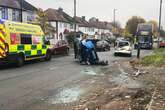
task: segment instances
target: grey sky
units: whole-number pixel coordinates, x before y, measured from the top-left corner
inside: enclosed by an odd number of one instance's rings
[[[113,19],[113,9],[117,9],[116,15],[116,19],[123,25],[121,26],[125,26],[126,21],[132,16],[135,15],[144,17],[147,20],[158,20],[159,10],[159,0],[77,0],[77,15],[80,16],[86,16],[87,20],[88,19],[91,17],[96,17],[100,19],[101,20],[112,21]],[[58,9],[56,8],[61,7],[65,10],[64,11],[73,16],[73,1],[75,0],[26,0],[29,2],[33,4],[34,6],[39,7],[45,9],[49,8],[53,8]],[[162,1],[164,2],[163,7],[162,24],[164,27],[165,29],[165,0]]]

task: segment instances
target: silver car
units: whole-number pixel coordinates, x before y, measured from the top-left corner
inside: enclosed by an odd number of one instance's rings
[[[116,41],[115,44],[115,50],[114,55],[116,56],[120,54],[125,54],[130,56],[131,58],[132,54],[132,49],[131,45],[129,41],[121,40],[120,41]]]

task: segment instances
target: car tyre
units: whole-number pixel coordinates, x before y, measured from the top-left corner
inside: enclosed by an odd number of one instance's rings
[[[24,58],[21,56],[17,56],[16,59],[16,66],[19,67],[23,66],[24,64]]]
[[[114,56],[117,56],[119,54],[115,53],[114,52]]]
[[[132,57],[132,53],[128,55],[130,56],[128,57]]]
[[[69,48],[67,48],[65,54],[68,55],[69,55]]]
[[[46,61],[50,61],[52,57],[52,55],[50,51],[47,51],[45,59]]]

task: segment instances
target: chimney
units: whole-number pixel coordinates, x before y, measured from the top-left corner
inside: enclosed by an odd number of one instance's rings
[[[85,20],[85,16],[82,16],[82,19]]]
[[[62,13],[63,12],[63,8],[59,7],[58,10],[59,13]]]
[[[99,19],[96,19],[96,22],[99,22]]]

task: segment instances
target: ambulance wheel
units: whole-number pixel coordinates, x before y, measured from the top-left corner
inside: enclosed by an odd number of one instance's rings
[[[24,58],[22,56],[18,56],[16,59],[16,66],[19,67],[23,66],[24,64]]]
[[[45,59],[46,61],[50,61],[52,57],[52,55],[50,51],[47,51]]]

